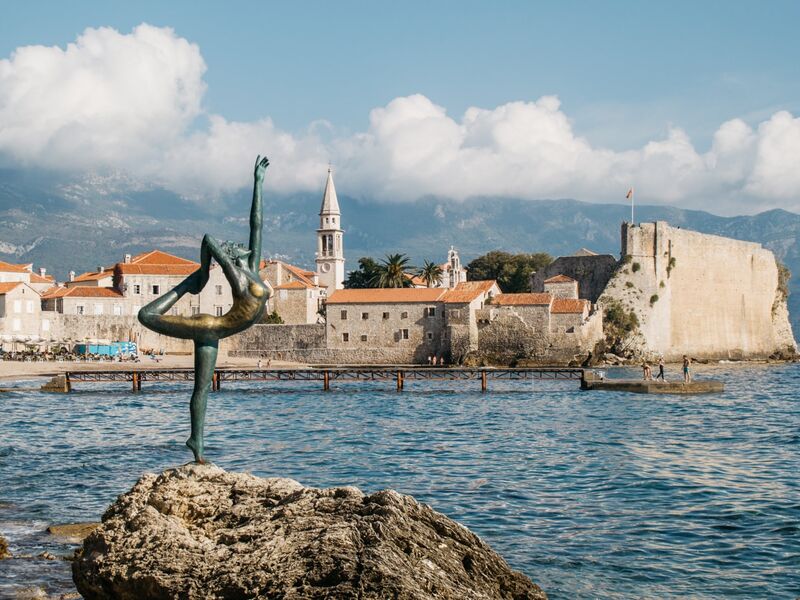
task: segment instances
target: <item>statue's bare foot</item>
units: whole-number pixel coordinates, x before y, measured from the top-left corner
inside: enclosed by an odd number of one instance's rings
[[[195,462],[199,464],[205,464],[205,461],[202,455],[203,451],[202,444],[197,442],[198,441],[191,437],[186,441],[186,446],[190,448],[193,453],[195,458]]]

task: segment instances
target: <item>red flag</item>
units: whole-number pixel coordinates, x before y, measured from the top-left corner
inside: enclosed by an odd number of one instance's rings
[[[626,199],[631,199],[633,196],[633,188],[630,188],[627,193],[626,195]]]

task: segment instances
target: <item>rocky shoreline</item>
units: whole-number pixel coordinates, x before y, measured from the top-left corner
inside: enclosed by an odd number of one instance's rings
[[[266,478],[227,472],[216,466],[191,464],[156,475],[146,474],[104,513],[102,525],[87,536],[73,563],[73,579],[86,600],[140,600],[146,598],[205,598],[366,599],[401,598],[411,600],[545,600],[544,592],[525,576],[511,569],[487,544],[469,530],[409,496],[388,489],[368,495],[353,487],[322,489],[305,487],[292,479]]]

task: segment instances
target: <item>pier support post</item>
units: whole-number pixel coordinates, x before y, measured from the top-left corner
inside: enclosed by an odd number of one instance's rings
[[[326,391],[330,391],[330,376],[329,371],[325,370],[323,374],[323,390]]]
[[[132,373],[132,392],[136,392],[140,390],[140,381],[138,372],[134,371]]]
[[[220,387],[220,376],[219,372],[215,371],[214,372],[212,376],[212,391],[219,391]]]
[[[487,375],[486,371],[481,371],[481,391],[486,393],[487,389]]]
[[[404,383],[404,378],[403,371],[398,370],[397,373],[397,389],[398,393],[403,391]]]

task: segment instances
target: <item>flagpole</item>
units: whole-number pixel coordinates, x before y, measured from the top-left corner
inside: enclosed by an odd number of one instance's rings
[[[634,208],[635,196],[635,192],[634,188],[631,188],[631,224],[633,225],[635,224],[634,217]]]

